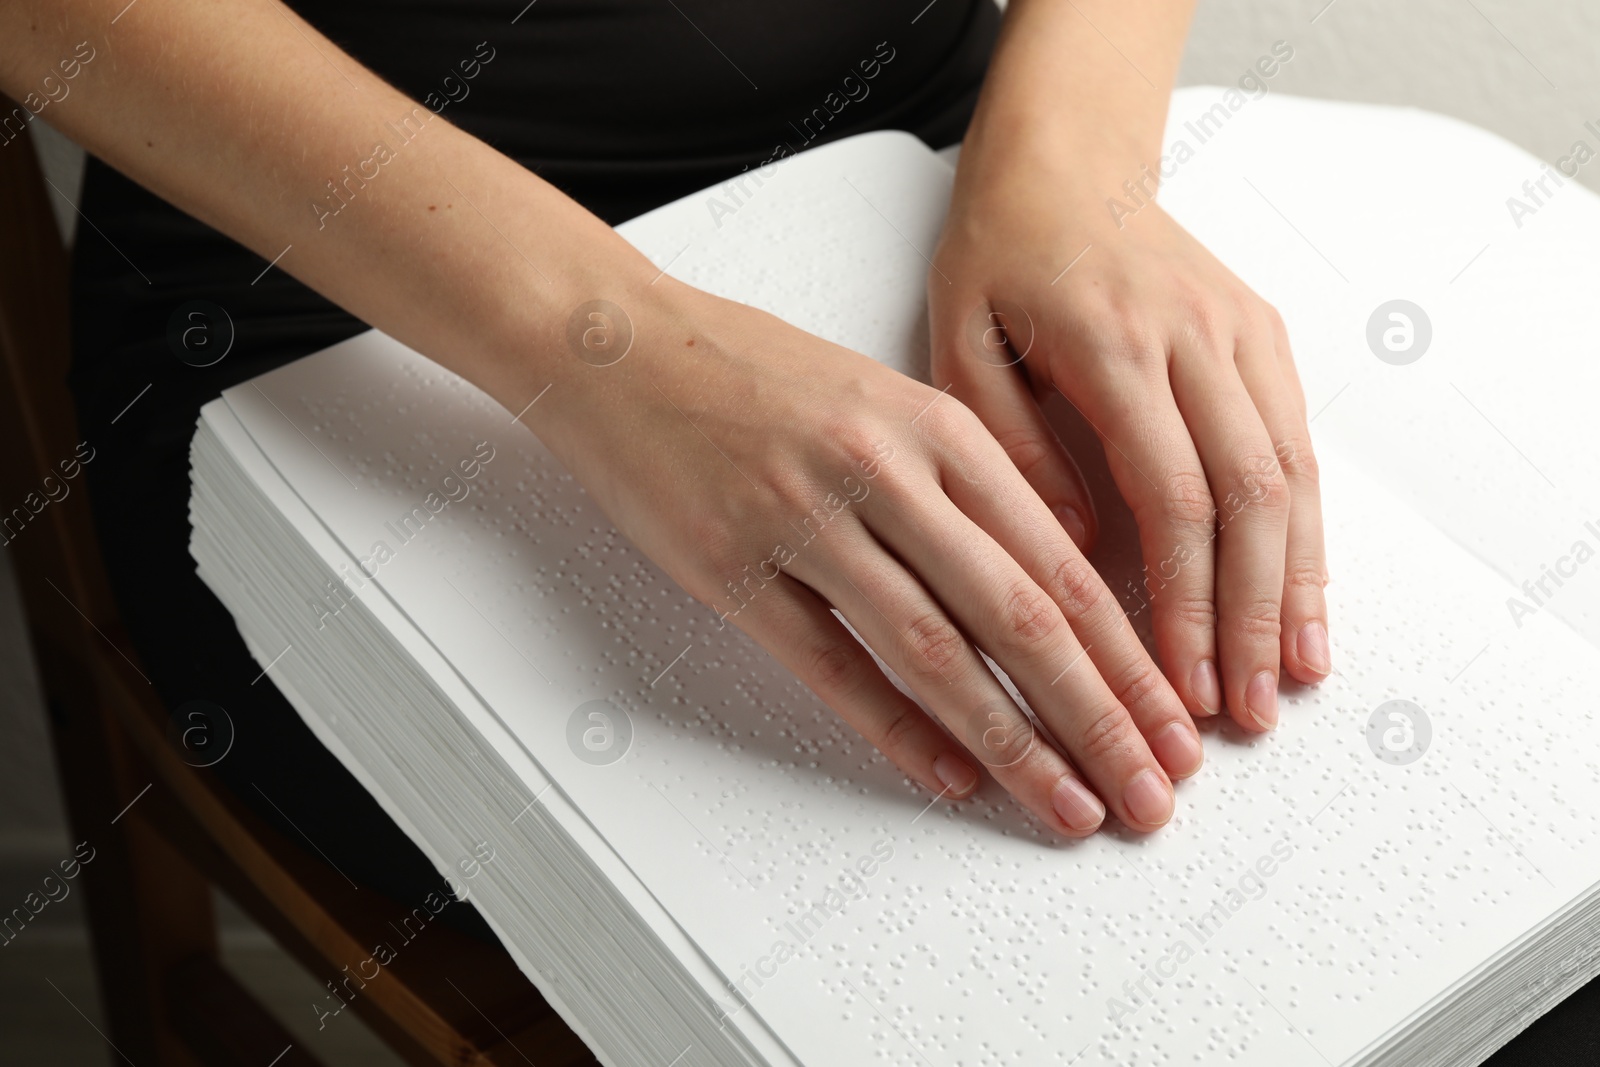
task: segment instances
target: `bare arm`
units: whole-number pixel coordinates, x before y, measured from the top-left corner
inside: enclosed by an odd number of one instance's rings
[[[363,69],[274,0],[82,0],[12,0],[0,10],[0,90],[18,98],[84,39],[98,49],[50,120],[121,171],[272,261],[324,295],[519,410],[548,384],[553,396],[529,420],[628,537],[695,596],[763,644],[914,780],[941,796],[968,797],[979,784],[979,761],[1048,827],[1074,837],[1094,832],[1108,808],[1136,830],[1155,830],[1173,814],[1172,778],[1194,773],[1202,759],[1193,724],[1125,624],[1096,635],[1097,658],[1115,654],[1121,679],[1142,678],[1139,726],[1094,671],[1070,671],[1083,649],[1070,621],[1115,601],[971,411],[926,386],[753,310],[658,276],[654,268],[596,218],[518,165],[436,117],[401,143],[393,127],[429,114]],[[627,359],[602,369],[573,355],[564,341],[568,314],[595,297],[626,308],[637,340]],[[994,653],[1066,750],[1031,744],[1031,732],[977,652]],[[817,543],[793,546],[795,519],[838,497],[842,485],[850,500]],[[891,684],[830,610],[836,608],[927,702],[927,715]],[[359,195],[331,220],[310,206],[360,163],[366,167]],[[1139,728],[1181,727],[1184,742],[1153,754]],[[370,167],[380,142],[391,158]]]
[[[961,181],[965,186],[984,186],[993,168],[1027,162],[1056,168],[1069,159],[1076,180],[1095,188],[1102,198],[1119,189],[1121,181],[1158,161],[1167,109],[1195,4],[1192,0],[1011,0],[977,113],[965,144]]]
[[[606,225],[533,174],[381,81],[284,6],[271,1],[144,0],[124,9],[125,0],[15,0],[0,6],[0,91],[17,100],[45,92],[42,81],[87,40],[94,55],[68,84],[71,92],[45,112],[53,125],[130,177],[271,261],[342,307],[469,378],[515,410],[563,370],[563,361],[550,359],[569,311],[584,300],[603,295],[639,309],[654,269]],[[352,201],[334,216],[314,204],[338,204],[330,180]]]

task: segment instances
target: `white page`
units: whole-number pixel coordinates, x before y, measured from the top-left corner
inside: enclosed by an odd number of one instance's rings
[[[1593,654],[1547,614],[1528,621],[1511,665],[1445,683],[1505,595],[1480,566],[1334,460],[1328,467],[1334,569],[1349,576],[1331,591],[1343,679],[1314,696],[1291,696],[1280,732],[1266,740],[1213,739],[1207,772],[1181,789],[1177,824],[1149,839],[1054,842],[998,796],[914,819],[926,801],[750,643],[716,636],[714,620],[629,549],[525,431],[467,386],[371,334],[229,393],[229,402],[281,472],[356,554],[479,439],[493,439],[498,454],[469,499],[444,514],[381,569],[380,583],[473,685],[725,974],[738,978],[797,906],[815,900],[844,866],[887,839],[895,850],[863,898],[834,919],[754,996],[754,1008],[806,1062],[858,1061],[870,1047],[894,1062],[1005,1059],[1120,1062],[1133,1047],[1184,1055],[1224,1046],[1249,1063],[1304,1056],[1304,1039],[1336,1063],[1356,1053],[1525,926],[1593,883],[1593,820],[1571,809],[1595,790],[1585,763],[1593,718],[1573,675]],[[799,186],[822,197],[822,206],[762,192],[719,232],[716,255],[685,254],[673,272],[697,282],[719,262],[760,263],[712,286],[751,300],[795,301],[786,316],[884,358],[906,360],[921,347],[919,306],[902,316],[894,286],[920,287],[920,252],[862,226],[882,221],[928,252],[940,209],[937,177],[882,139],[834,162],[819,153]],[[1112,1027],[1110,998],[1276,841],[1293,839],[1292,858],[1149,1005]],[[1419,700],[1436,720],[1434,748],[1407,769],[1378,764],[1361,731],[1371,706],[1394,695]],[[628,707],[638,735],[627,760],[601,769],[571,759],[563,735],[570,710],[598,695]],[[869,279],[883,298],[878,318],[825,321]],[[1480,706],[1516,702],[1573,709],[1539,729]],[[854,216],[826,192],[843,169],[869,202]],[[777,267],[807,266],[804,301],[778,283]],[[861,272],[827,272],[845,243]],[[1429,901],[1421,926],[1385,921]],[[652,690],[648,683],[686,647],[691,651]],[[701,216],[683,210],[685,235]],[[646,226],[631,233],[650,252]]]

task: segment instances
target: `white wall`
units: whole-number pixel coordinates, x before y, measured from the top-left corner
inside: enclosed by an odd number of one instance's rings
[[[1201,0],[1180,78],[1182,84],[1230,83],[1277,39],[1286,40],[1295,47],[1295,57],[1270,84],[1273,91],[1333,99],[1413,106],[1447,114],[1486,128],[1553,164],[1581,137],[1600,148],[1600,139],[1582,129],[1585,120],[1600,122],[1600,0],[1333,0],[1227,0]],[[1582,170],[1583,182],[1600,189],[1600,166]],[[1427,189],[1396,189],[1396,197],[1427,196]],[[1440,160],[1440,180],[1448,180],[1450,160]]]

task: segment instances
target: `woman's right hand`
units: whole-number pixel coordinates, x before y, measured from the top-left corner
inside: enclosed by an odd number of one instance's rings
[[[1174,811],[1171,781],[1197,772],[1204,756],[1189,714],[1135,635],[1115,597],[976,416],[952,397],[763,313],[663,279],[650,306],[627,309],[634,333],[627,357],[610,363],[614,323],[598,317],[589,332],[569,330],[584,364],[562,384],[580,385],[581,404],[552,404],[531,421],[623,533],[697,598],[756,639],[911,778],[938,794],[964,798],[977,787],[979,762],[1035,816],[1065,836],[1084,836],[1099,828],[1106,808],[1137,831],[1155,830]],[[1005,670],[1061,748],[1036,734],[979,654],[980,648]],[[835,609],[931,710],[932,718],[893,685],[830,609]]]

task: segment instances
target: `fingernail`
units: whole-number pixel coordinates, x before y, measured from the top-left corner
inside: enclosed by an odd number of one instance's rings
[[[1082,513],[1076,508],[1067,504],[1062,504],[1054,506],[1053,511],[1060,523],[1075,543],[1081,548],[1087,540],[1087,527]]]
[[[1052,794],[1052,803],[1055,811],[1069,828],[1082,832],[1093,830],[1101,824],[1104,818],[1105,808],[1098,798],[1076,779],[1066,775],[1059,781]]]
[[[1246,711],[1253,720],[1265,730],[1271,730],[1278,722],[1277,683],[1272,671],[1262,671],[1255,675],[1248,684],[1245,696]]]
[[[1200,741],[1187,721],[1175,722],[1159,731],[1150,743],[1152,752],[1169,776],[1180,778],[1190,777],[1199,770],[1205,759]]]
[[[1218,673],[1214,661],[1205,658],[1194,667],[1191,677],[1191,692],[1205,715],[1216,715],[1222,707],[1223,700]]]
[[[1301,627],[1298,636],[1298,655],[1303,664],[1316,673],[1325,675],[1331,671],[1331,660],[1328,635],[1326,628],[1320,621],[1314,620]]]
[[[1140,823],[1149,826],[1163,826],[1172,816],[1174,809],[1174,798],[1170,785],[1155,771],[1147,769],[1140,771],[1125,787],[1124,802],[1131,816]]]
[[[964,760],[950,753],[945,753],[936,758],[933,764],[934,774],[950,795],[964,796],[976,786],[978,779],[977,772]]]

